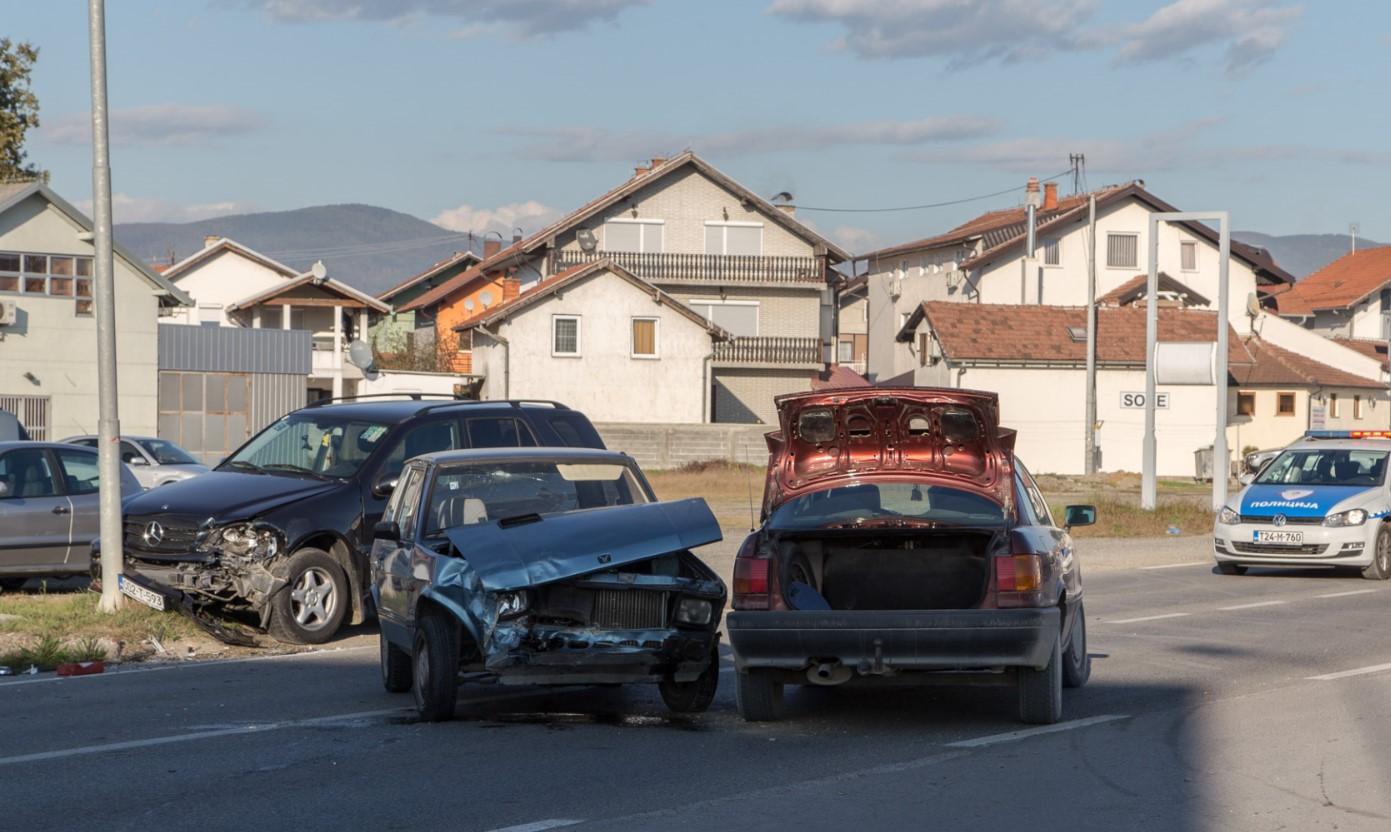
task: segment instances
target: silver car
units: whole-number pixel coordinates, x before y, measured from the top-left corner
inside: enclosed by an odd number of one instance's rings
[[[0,443],[0,587],[9,590],[18,588],[27,578],[88,573],[91,542],[98,537],[98,454],[92,449],[60,443],[17,441]],[[123,500],[141,492],[142,486],[124,464],[121,468],[121,491]]]
[[[173,442],[159,438],[138,436],[122,436],[121,441],[121,460],[129,467],[143,487],[148,489],[197,476],[210,470]],[[97,436],[88,435],[71,437],[62,441],[95,449],[98,443]]]

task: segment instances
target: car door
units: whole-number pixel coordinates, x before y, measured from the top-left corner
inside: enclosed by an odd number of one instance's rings
[[[84,563],[89,556],[91,543],[99,536],[99,458],[97,454],[78,448],[58,448],[53,451],[57,457],[65,492],[72,510],[70,531],[69,550],[67,557],[69,563]]]
[[[0,497],[0,570],[38,571],[46,567],[61,570],[66,561],[71,531],[72,510],[68,498],[61,493],[53,459],[45,447],[13,448],[0,455],[0,482],[5,482],[4,495]]]
[[[387,503],[381,520],[397,522],[402,534],[397,540],[375,539],[372,545],[373,583],[378,592],[377,602],[379,618],[394,624],[407,624],[410,617],[411,591],[414,581],[412,562],[415,534],[415,521],[425,474],[420,466],[413,465],[406,468],[395,491]]]
[[[375,468],[363,481],[363,522],[360,528],[365,539],[358,541],[363,551],[370,551],[372,544],[370,537],[375,524],[382,519],[387,498],[376,493],[376,484],[399,475],[407,461],[415,456],[432,452],[465,448],[458,420],[451,417],[424,421],[407,426],[391,439]]]

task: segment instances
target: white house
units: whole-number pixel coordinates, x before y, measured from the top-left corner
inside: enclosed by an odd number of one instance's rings
[[[481,399],[555,399],[578,409],[597,422],[699,423],[707,420],[712,386],[714,346],[728,334],[670,295],[607,259],[576,265],[543,280],[521,295],[484,309],[454,328],[471,349],[473,373],[482,378]]]
[[[93,261],[92,224],[86,216],[42,183],[0,184],[0,408],[15,412],[36,439],[56,439],[97,430],[98,397],[96,324],[93,315]],[[191,305],[190,297],[117,245],[114,260],[120,426],[125,433],[155,435],[158,421],[157,326],[163,314]]]

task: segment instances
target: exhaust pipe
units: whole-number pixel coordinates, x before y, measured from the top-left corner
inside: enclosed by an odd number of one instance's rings
[[[853,674],[852,669],[837,662],[823,662],[808,668],[806,676],[811,683],[824,686],[832,686],[842,684],[850,680]]]

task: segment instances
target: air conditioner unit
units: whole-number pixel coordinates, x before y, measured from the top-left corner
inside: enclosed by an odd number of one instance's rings
[[[888,291],[891,298],[896,300],[902,295],[902,278],[895,277],[890,279],[888,286]]]
[[[0,302],[0,326],[7,326],[16,324],[18,319],[18,310],[16,302],[12,300],[4,300]]]

